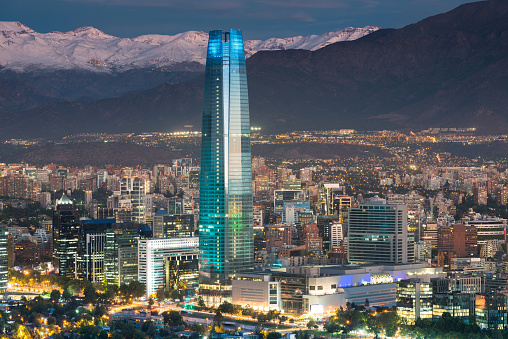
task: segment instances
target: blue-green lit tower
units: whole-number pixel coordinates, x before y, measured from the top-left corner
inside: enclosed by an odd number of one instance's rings
[[[253,269],[253,208],[250,129],[246,68],[242,34],[239,30],[224,31],[214,30],[209,33],[209,39],[206,64],[202,128],[199,215],[200,259],[200,291],[217,291],[217,285],[228,285],[234,273]]]

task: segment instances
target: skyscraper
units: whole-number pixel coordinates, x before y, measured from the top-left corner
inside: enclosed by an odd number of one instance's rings
[[[200,235],[200,278],[201,290],[214,290],[217,284],[227,284],[234,273],[244,271],[253,267],[253,209],[250,130],[246,69],[242,33],[238,29],[225,32],[214,30],[209,35],[205,76],[201,154],[199,231]]]
[[[53,212],[53,257],[55,262],[55,266],[58,267],[60,276],[65,276],[71,278],[75,278],[75,268],[79,231],[79,215],[76,213],[73,202],[65,194],[57,201],[56,208]]]

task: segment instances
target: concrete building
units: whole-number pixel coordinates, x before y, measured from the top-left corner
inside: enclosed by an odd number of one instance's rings
[[[347,302],[358,304],[363,304],[367,298],[371,306],[389,305],[396,303],[396,283],[401,280],[411,278],[419,278],[423,281],[429,283],[432,278],[443,278],[447,275],[439,268],[429,267],[425,264],[409,264],[405,265],[392,265],[336,266],[332,265],[324,266],[295,266],[287,267],[285,272],[277,270],[270,273],[251,273],[258,276],[257,280],[264,288],[251,288],[252,283],[247,279],[253,280],[252,276],[245,280],[239,279],[234,282],[234,288],[241,289],[243,288],[251,294],[252,300],[262,300],[266,302],[266,285],[270,282],[278,282],[280,287],[280,310],[289,313],[298,314],[309,313],[328,313],[333,312],[340,307],[346,307]]]
[[[452,258],[464,258],[471,257],[477,254],[477,230],[475,226],[471,226],[460,224],[456,224],[448,226],[440,226],[438,232],[438,265],[445,269],[450,269]]]
[[[350,263],[359,264],[372,263],[395,264],[404,264],[414,262],[414,234],[408,232],[407,219],[407,207],[404,205],[398,205],[386,204],[386,200],[378,198],[374,198],[366,202],[361,203],[358,207],[350,207],[349,212],[348,245],[348,259]]]
[[[146,295],[148,297],[155,293],[158,289],[163,288],[167,290],[178,288],[180,283],[185,283],[185,285],[192,285],[197,284],[198,273],[199,241],[199,237],[189,237],[185,238],[145,239],[138,240],[138,280],[146,285]]]
[[[241,274],[238,274],[232,282],[232,303],[236,305],[247,306],[251,306],[254,310],[265,311],[274,310],[281,311],[281,293],[280,282],[273,281],[270,274],[258,273],[260,274],[252,274],[245,273]]]

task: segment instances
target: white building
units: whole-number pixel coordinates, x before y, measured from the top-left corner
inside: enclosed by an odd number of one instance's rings
[[[186,262],[196,262],[196,267],[194,271],[196,278],[198,273],[197,266],[197,261],[199,254],[199,237],[188,237],[186,238],[141,239],[138,242],[138,280],[146,285],[146,293],[147,297],[155,293],[158,289],[167,287],[170,274],[164,274],[169,271],[172,264],[180,265]],[[179,279],[191,278],[185,276],[185,272],[181,272]]]
[[[342,223],[335,222],[331,225],[330,230],[330,246],[332,247],[336,246],[340,246],[344,238],[343,233],[343,228]]]
[[[232,282],[232,303],[236,305],[250,306],[255,310],[265,311],[274,310],[281,311],[281,295],[280,282],[272,281],[270,274],[237,274],[235,278]]]

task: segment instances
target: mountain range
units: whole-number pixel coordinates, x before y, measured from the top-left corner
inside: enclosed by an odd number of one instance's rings
[[[247,60],[250,106],[252,125],[271,131],[350,128],[363,129],[425,129],[429,127],[475,127],[482,133],[505,132],[508,127],[508,0],[491,0],[465,4],[449,12],[437,15],[400,29],[381,29],[355,40],[332,43],[317,49],[259,50]],[[185,69],[174,75],[181,78],[152,88],[125,93],[115,98],[81,100],[72,102],[50,86],[39,86],[19,77],[0,75],[0,109],[3,109],[0,134],[11,137],[52,137],[84,132],[116,132],[171,131],[182,129],[185,124],[200,127],[203,85],[202,64],[197,60],[186,65],[198,65],[190,73]],[[65,73],[66,82],[79,84],[79,74],[75,78],[69,73]],[[24,109],[12,109],[16,104]],[[133,78],[140,76],[133,71]],[[18,73],[6,70],[6,74]]]
[[[56,70],[69,69],[81,69],[97,72],[118,72],[141,68],[155,69],[166,68],[172,69],[175,64],[194,62],[204,65],[206,58],[206,51],[208,40],[208,34],[200,31],[189,31],[172,36],[152,34],[132,38],[120,38],[109,35],[93,27],[81,27],[69,32],[61,32],[39,33],[19,22],[0,22],[0,66],[6,69],[21,72],[42,69]],[[374,25],[361,28],[347,28],[318,35],[300,36],[288,38],[272,38],[264,41],[260,40],[247,40],[244,44],[246,57],[250,57],[259,51],[270,50],[300,49],[315,50],[340,41],[352,41],[380,29]]]

